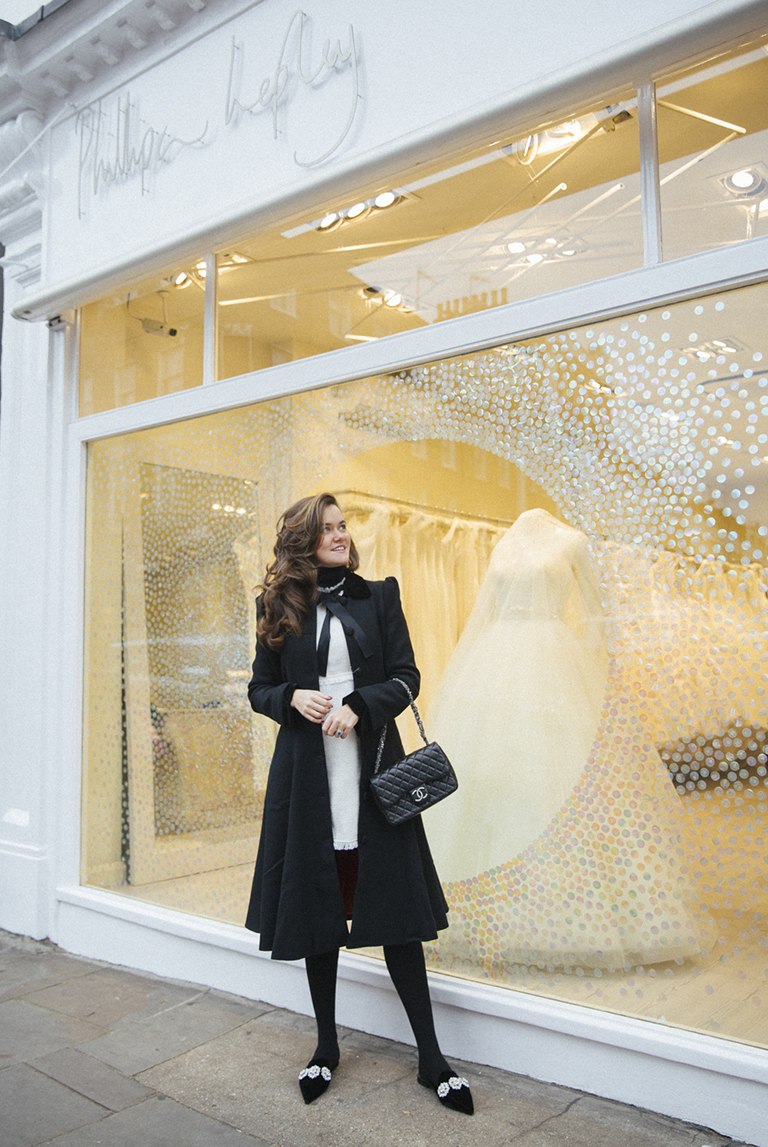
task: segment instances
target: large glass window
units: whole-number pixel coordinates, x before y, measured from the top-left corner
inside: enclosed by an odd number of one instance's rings
[[[730,244],[768,233],[768,103],[764,97],[768,80],[768,40],[745,53],[724,58],[673,78],[658,87],[657,100],[664,258],[676,258],[698,251]]]
[[[621,103],[590,108],[528,136],[500,140],[455,160],[449,168],[425,164],[399,187],[372,187],[361,201],[326,205],[315,217],[290,227],[246,237],[216,255],[216,283],[206,282],[206,259],[196,259],[82,308],[79,412],[84,415],[199,385],[203,379],[204,297],[216,286],[215,375],[223,379],[559,289],[635,268],[643,262],[636,99],[630,94]]]
[[[277,516],[294,498],[327,488],[338,494],[361,555],[365,577],[398,576],[423,678],[422,702],[429,734],[445,746],[459,774],[460,791],[424,818],[451,909],[451,927],[428,951],[433,969],[764,1046],[768,947],[768,895],[766,891],[768,564],[768,287],[762,285],[651,310],[424,366],[93,443],[89,448],[83,880],[131,897],[237,923],[243,921],[275,728],[249,711],[245,693],[254,638],[254,593],[269,555]]]
[[[81,309],[79,412],[83,416],[164,395],[201,384],[203,380],[205,260],[199,260],[186,270],[174,270],[135,283]]]

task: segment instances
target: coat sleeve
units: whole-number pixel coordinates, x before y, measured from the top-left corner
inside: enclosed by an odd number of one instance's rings
[[[257,641],[256,654],[252,669],[252,676],[248,686],[248,695],[251,706],[255,712],[263,714],[281,725],[293,723],[293,717],[299,715],[289,706],[297,685],[285,681],[282,673],[280,653]]]
[[[358,700],[365,706],[365,724],[374,729],[380,728],[392,720],[409,705],[407,693],[395,678],[402,680],[409,688],[414,698],[418,695],[420,684],[420,675],[415,663],[413,651],[407,624],[401,605],[399,586],[395,577],[388,577],[383,584],[383,601],[380,616],[380,623],[385,679],[382,683],[359,687],[350,698],[351,707],[358,712]]]

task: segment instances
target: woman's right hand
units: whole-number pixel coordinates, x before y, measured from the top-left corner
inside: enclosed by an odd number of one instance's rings
[[[332,707],[332,697],[316,690],[298,689],[294,690],[290,705],[294,708],[305,718],[314,723],[322,724]]]

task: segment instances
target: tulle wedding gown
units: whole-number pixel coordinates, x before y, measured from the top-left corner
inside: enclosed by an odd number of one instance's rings
[[[495,547],[475,607],[443,676],[429,715],[428,728],[458,769],[460,790],[433,810],[427,826],[440,878],[452,883],[508,862],[539,836],[569,796],[585,768],[595,737],[606,686],[607,664],[599,591],[590,565],[585,536],[540,509],[524,512]]]
[[[679,800],[637,708],[634,683],[615,665],[609,675],[600,598],[584,535],[540,509],[523,513],[495,548],[472,614],[446,669],[428,718],[429,732],[447,752],[460,779],[458,792],[426,813],[425,822],[437,869],[446,886],[452,924],[433,949],[434,966],[484,969],[491,977],[515,964],[617,968],[682,958],[699,953],[711,938],[711,923],[693,904],[691,862],[696,845],[687,837]]]

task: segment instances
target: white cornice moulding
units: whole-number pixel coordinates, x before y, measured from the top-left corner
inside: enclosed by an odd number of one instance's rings
[[[19,97],[55,109],[57,99],[75,98],[86,89],[123,82],[148,66],[152,66],[217,25],[265,0],[203,0],[163,0],[162,5],[153,0],[81,0],[75,5],[67,6],[37,25],[19,40],[5,46],[5,65],[0,54],[0,104]]]

